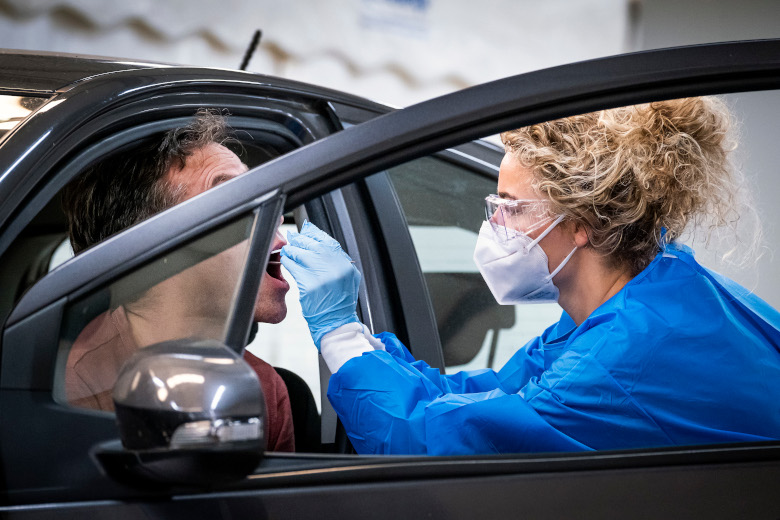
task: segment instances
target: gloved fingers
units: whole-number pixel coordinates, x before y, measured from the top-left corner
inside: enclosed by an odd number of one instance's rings
[[[331,261],[335,261],[340,260],[346,263],[351,263],[352,261],[348,254],[346,254],[337,242],[328,236],[324,235],[328,238],[329,242],[320,242],[306,235],[299,233],[288,232],[288,244],[311,252],[316,255],[319,255],[323,260],[327,259]]]
[[[307,271],[307,269],[295,260],[282,254],[280,260],[282,265],[291,275],[297,284],[301,276],[301,275]]]
[[[290,231],[287,238],[289,244],[299,248],[311,251],[318,251],[323,249],[322,243],[304,234]]]
[[[283,265],[287,268],[286,260],[291,261],[299,266],[303,269],[309,270],[316,266],[321,262],[318,258],[317,253],[305,248],[299,247],[296,244],[288,244],[282,247],[280,254],[280,259]]]
[[[333,249],[341,249],[340,244],[333,238],[315,225],[308,221],[306,221],[301,229],[300,234],[307,236],[327,247]]]

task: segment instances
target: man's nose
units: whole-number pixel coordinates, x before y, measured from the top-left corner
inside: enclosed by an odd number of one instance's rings
[[[272,249],[278,249],[288,244],[286,240],[279,227],[284,223],[284,217],[282,216],[276,229],[273,245]]]

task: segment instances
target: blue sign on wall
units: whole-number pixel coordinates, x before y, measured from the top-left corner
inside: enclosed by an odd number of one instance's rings
[[[360,20],[362,26],[368,29],[402,34],[419,38],[427,36],[429,28],[428,14],[430,10],[431,0],[362,0],[360,9],[361,13]]]

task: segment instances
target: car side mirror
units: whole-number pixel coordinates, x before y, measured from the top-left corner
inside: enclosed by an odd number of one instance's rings
[[[120,481],[135,485],[162,483],[173,485],[207,485],[241,479],[254,470],[260,462],[266,446],[266,409],[260,382],[251,367],[236,353],[216,341],[175,340],[152,345],[139,350],[124,366],[114,387],[113,397],[122,446],[103,445],[94,453],[106,471]]]

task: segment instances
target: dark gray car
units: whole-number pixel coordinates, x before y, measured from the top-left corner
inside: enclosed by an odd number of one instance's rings
[[[169,434],[185,423],[207,421],[212,430],[247,432],[264,413],[245,404],[258,394],[238,368],[228,375],[212,367],[232,364],[250,336],[252,310],[275,226],[282,214],[290,225],[310,220],[339,239],[365,275],[358,312],[375,331],[393,330],[417,357],[442,370],[501,366],[506,330],[544,326],[542,315],[521,322],[514,310],[496,305],[476,271],[459,260],[483,218],[481,200],[494,189],[503,149],[479,138],[535,122],[617,106],[685,96],[770,91],[780,88],[780,41],[756,41],[661,50],[594,60],[530,73],[471,88],[398,111],[334,91],[254,74],[81,57],[10,52],[0,53],[0,97],[27,108],[0,138],[0,315],[3,319],[0,374],[0,509],[7,518],[101,517],[220,518],[471,518],[486,517],[779,518],[780,442],[593,452],[450,457],[371,457],[355,455],[325,398],[317,411],[309,386],[288,375],[299,452],[294,454],[265,453],[242,432],[219,445],[171,444]],[[222,386],[236,401],[184,417],[172,415],[171,401],[145,391],[131,397],[129,381],[114,399],[151,413],[157,420],[144,423],[145,436],[166,431],[161,444],[139,448],[126,441],[139,427],[136,419],[70,406],[63,396],[63,372],[68,350],[83,327],[120,295],[143,290],[242,242],[248,247],[222,343],[201,345],[185,339],[160,347],[130,368],[141,378],[162,365],[169,375],[197,372],[209,397]],[[62,188],[89,165],[148,136],[178,126],[199,107],[227,109],[253,170],[125,231],[55,268],[52,259],[68,230],[59,199]],[[425,246],[431,236],[445,237],[454,249],[440,252],[446,263]],[[321,363],[314,396],[327,385],[327,369]]]

